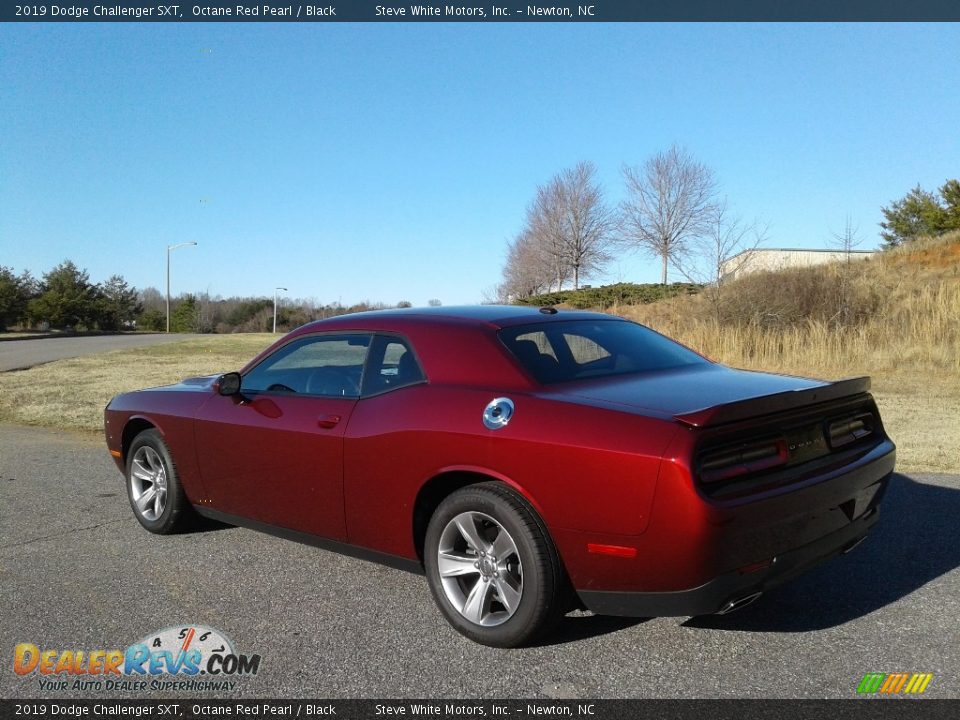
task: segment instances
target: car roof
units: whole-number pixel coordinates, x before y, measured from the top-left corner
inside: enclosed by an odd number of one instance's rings
[[[386,309],[347,314],[308,323],[299,330],[307,332],[350,325],[365,329],[394,326],[409,321],[435,321],[443,323],[453,322],[465,325],[485,325],[501,328],[510,326],[536,323],[591,319],[600,320],[621,320],[615,316],[594,312],[524,306],[495,305],[465,306]]]

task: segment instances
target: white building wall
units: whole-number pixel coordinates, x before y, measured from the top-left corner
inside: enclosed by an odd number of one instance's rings
[[[766,249],[756,249],[740,253],[724,263],[721,268],[721,280],[725,282],[751,273],[767,271],[776,271],[789,268],[813,266],[846,260],[855,261],[865,260],[874,255],[876,251],[854,251],[847,253],[841,250]]]

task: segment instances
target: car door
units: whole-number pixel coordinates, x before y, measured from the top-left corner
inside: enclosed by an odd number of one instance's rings
[[[360,393],[362,373],[371,338],[367,332],[308,335],[285,344],[244,374],[238,396],[213,396],[198,412],[195,428],[199,466],[212,509],[271,525],[338,540],[345,539],[343,488],[343,434]]]

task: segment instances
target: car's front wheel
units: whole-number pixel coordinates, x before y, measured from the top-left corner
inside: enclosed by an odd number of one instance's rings
[[[552,627],[563,613],[563,572],[557,553],[542,521],[521,496],[500,483],[484,483],[466,487],[451,494],[437,508],[428,526],[424,546],[424,561],[428,581],[436,603],[453,627],[467,637],[483,644],[499,647],[515,647],[527,644]]]
[[[145,529],[157,534],[171,534],[187,528],[192,514],[189,503],[182,489],[171,453],[160,432],[155,429],[141,431],[133,440],[127,452],[126,474],[128,497],[136,518]]]

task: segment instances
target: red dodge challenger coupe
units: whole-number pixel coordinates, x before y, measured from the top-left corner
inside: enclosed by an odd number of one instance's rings
[[[894,467],[895,447],[885,432],[866,378],[829,382],[732,369],[715,363],[639,324],[602,314],[541,308],[485,306],[377,311],[313,322],[289,333],[238,371],[120,395],[105,408],[106,444],[126,478],[130,502],[138,521],[154,534],[181,531],[195,513],[425,574],[437,605],[456,630],[479,643],[510,648],[532,641],[577,603],[600,615],[681,616],[728,612],[750,603],[766,590],[863,541],[878,519],[878,507]]]

